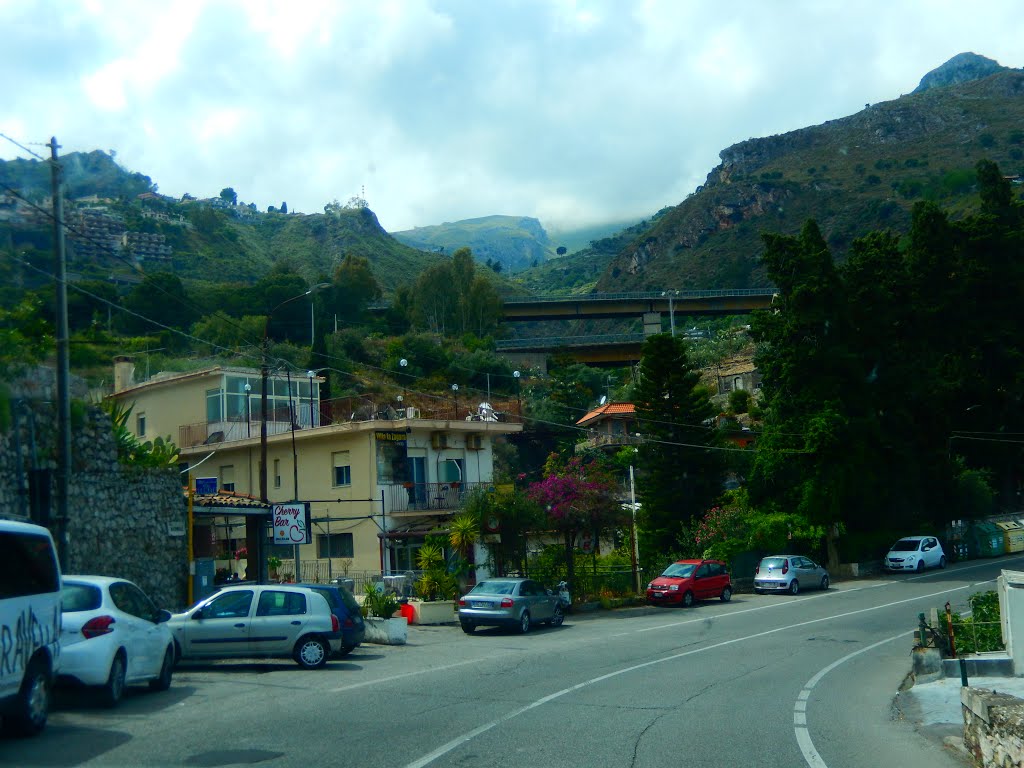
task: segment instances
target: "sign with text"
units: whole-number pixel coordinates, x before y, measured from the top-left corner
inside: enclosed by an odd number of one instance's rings
[[[218,491],[218,477],[199,477],[195,479],[195,491],[197,495],[215,495]]]
[[[277,504],[272,505],[273,531],[273,540],[275,544],[284,545],[294,545],[307,544],[311,542],[310,533],[311,528],[309,503],[294,502],[293,503]]]

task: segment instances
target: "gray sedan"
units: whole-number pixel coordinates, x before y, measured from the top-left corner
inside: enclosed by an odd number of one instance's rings
[[[828,572],[824,567],[805,557],[793,555],[776,555],[763,558],[756,569],[754,580],[754,592],[760,594],[767,592],[787,592],[795,596],[803,588],[813,589],[818,588],[825,590],[829,588],[830,581]]]
[[[494,578],[480,582],[459,600],[458,615],[463,632],[472,633],[477,626],[508,626],[517,628],[521,633],[526,633],[534,623],[547,623],[552,626],[562,625],[564,617],[558,596],[531,579],[513,578]]]

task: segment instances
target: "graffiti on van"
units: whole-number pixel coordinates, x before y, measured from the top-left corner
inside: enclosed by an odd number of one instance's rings
[[[26,667],[29,661],[37,649],[47,646],[51,647],[55,653],[59,653],[58,639],[60,631],[60,610],[54,607],[52,620],[45,619],[41,621],[31,607],[26,607],[18,616],[13,626],[6,624],[0,625],[0,675],[12,674]]]

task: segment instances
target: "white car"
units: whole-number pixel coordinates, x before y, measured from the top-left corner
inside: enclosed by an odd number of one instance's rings
[[[105,706],[115,706],[121,699],[127,684],[147,682],[152,690],[167,690],[170,686],[175,662],[173,637],[167,623],[171,616],[168,611],[158,609],[147,595],[135,584],[127,580],[113,577],[68,575],[64,577],[62,595],[62,653],[58,681],[98,688],[100,699]]]
[[[212,596],[201,601],[184,613],[175,614],[169,622],[178,656],[185,659],[275,657],[293,658],[304,669],[322,668],[331,655],[340,651],[342,643],[341,623],[324,596],[311,588],[287,585],[241,585],[223,588]]]
[[[900,539],[892,545],[883,562],[886,569],[892,571],[912,571],[921,572],[928,568],[945,568],[946,560],[942,547],[937,538],[930,536],[911,536]]]

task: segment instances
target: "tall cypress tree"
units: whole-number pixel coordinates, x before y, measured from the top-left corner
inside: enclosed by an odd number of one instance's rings
[[[707,390],[699,386],[699,373],[690,362],[684,340],[665,334],[650,336],[644,343],[634,399],[641,432],[646,441],[640,447],[642,505],[641,518],[644,551],[671,554],[680,550],[684,526],[704,513],[721,493],[724,464],[721,453],[715,450],[717,432],[713,424],[707,423],[715,414]]]

